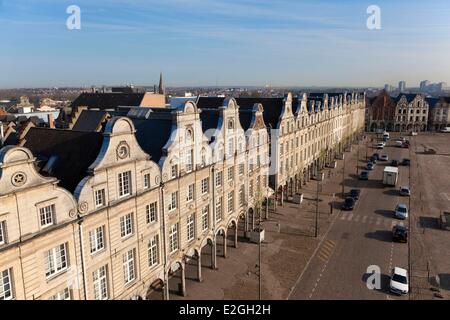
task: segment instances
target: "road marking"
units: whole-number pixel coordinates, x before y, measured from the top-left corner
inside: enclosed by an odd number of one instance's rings
[[[351,221],[354,215],[353,213],[351,214],[349,214],[349,216],[347,220],[350,221]]]
[[[360,218],[360,217],[358,214],[355,218],[354,222],[359,222]]]
[[[397,223],[395,220],[391,222],[391,228],[393,228]]]
[[[366,223],[367,217],[368,216],[363,216],[362,223]]]
[[[371,224],[373,223],[374,219],[374,218],[375,217],[371,216],[370,215],[368,223]]]
[[[341,217],[340,216],[340,220],[346,220],[348,213],[343,213]]]
[[[381,221],[381,219],[382,218],[378,217],[376,223],[376,225],[380,225]]]

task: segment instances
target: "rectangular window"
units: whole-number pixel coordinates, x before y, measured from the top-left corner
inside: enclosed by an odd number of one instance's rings
[[[171,170],[171,178],[176,178],[178,175],[178,165],[172,165]]]
[[[177,191],[173,193],[172,192],[169,199],[169,203],[168,210],[171,211],[175,210],[177,207],[178,191]]]
[[[228,140],[228,144],[229,156],[232,156],[234,153],[234,140],[235,139],[231,138]]]
[[[221,221],[223,217],[223,202],[222,197],[218,197],[216,201],[216,221]]]
[[[187,173],[192,172],[193,168],[193,151],[192,149],[187,152],[186,167],[186,171]]]
[[[250,180],[249,185],[249,193],[250,197],[253,197],[254,195],[254,184],[253,180]]]
[[[103,266],[93,272],[93,276],[94,296],[95,300],[104,300],[108,299],[108,292],[107,271],[107,266]]]
[[[64,243],[46,252],[45,257],[45,274],[47,278],[55,275],[67,269],[68,265],[67,257],[66,244]]]
[[[194,214],[191,214],[191,215],[187,217],[187,240],[190,241],[194,240],[195,234],[195,219]]]
[[[216,172],[215,181],[216,187],[220,187],[222,185],[223,175],[222,171],[218,172]]]
[[[98,189],[100,190],[95,190],[95,204],[96,208],[104,206],[106,204],[105,189]]]
[[[233,179],[234,177],[234,166],[230,167],[228,169],[228,179],[229,181]]]
[[[156,235],[154,237],[150,239],[148,246],[149,266],[149,267],[153,267],[159,264],[159,237],[160,236]]]
[[[170,253],[172,253],[178,250],[179,247],[178,242],[178,224],[175,224],[171,226],[169,230],[169,249]]]
[[[187,202],[193,201],[194,197],[194,186],[196,185],[192,184],[188,186],[187,194],[186,199]]]
[[[132,234],[133,232],[133,217],[132,213],[127,214],[127,215],[120,217],[120,221],[121,237],[124,238]]]
[[[105,227],[101,226],[89,232],[90,244],[90,250],[91,254],[95,253],[105,248],[105,244],[104,237],[105,231],[104,233]]]
[[[12,273],[12,269],[10,268],[0,272],[0,300],[8,300],[13,299],[13,294]]]
[[[201,214],[202,220],[202,231],[206,231],[208,229],[209,225],[209,206],[205,206],[202,210],[202,216]]]
[[[150,174],[148,173],[146,174],[144,174],[144,189],[146,189],[150,188]]]
[[[202,194],[204,194],[208,193],[209,189],[208,180],[208,178],[204,178],[203,180],[202,178],[201,184],[201,188]]]
[[[156,222],[157,220],[157,202],[153,202],[148,205],[146,205],[146,220],[148,224],[151,223]]]
[[[228,211],[229,213],[233,211],[234,211],[234,192],[230,192],[228,195]]]
[[[243,184],[240,188],[239,193],[239,203],[240,207],[243,207],[244,206],[245,198],[244,186]]]
[[[65,289],[52,296],[50,300],[71,300],[71,292],[69,288],[65,288]]]
[[[136,272],[135,267],[135,263],[134,258],[135,260],[135,254],[134,249],[127,251],[123,256],[123,260],[124,280],[125,284],[127,284],[131,282],[135,279],[135,274]]]
[[[119,190],[119,197],[122,197],[127,196],[131,194],[131,171],[127,171],[127,172],[120,173],[118,174]]]
[[[55,205],[53,204],[42,208],[40,208],[40,217],[41,227],[45,227],[49,226],[53,224],[53,220],[55,212]]]
[[[7,242],[6,237],[6,221],[0,221],[0,245],[2,245],[6,243]]]
[[[239,166],[239,175],[244,175],[244,163],[241,163]]]

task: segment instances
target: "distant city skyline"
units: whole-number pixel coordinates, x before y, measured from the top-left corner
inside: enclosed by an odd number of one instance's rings
[[[151,86],[158,83],[159,72],[164,72],[166,87],[230,86],[319,87],[382,87],[386,84],[396,85],[401,80],[406,81],[407,87],[419,87],[421,81],[426,79],[433,83],[450,82],[450,20],[450,7],[447,0],[423,1],[364,1],[350,0],[343,2],[324,0],[291,1],[283,0],[230,0],[226,1],[198,0],[135,1],[115,0],[106,1],[0,0],[1,45],[0,56],[0,88],[122,85],[128,83]],[[375,4],[381,8],[381,30],[370,30],[366,28],[367,6]],[[69,14],[65,11],[70,4],[81,8],[81,30],[68,30],[65,24]]]

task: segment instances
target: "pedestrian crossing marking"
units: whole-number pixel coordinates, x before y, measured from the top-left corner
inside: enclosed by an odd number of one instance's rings
[[[328,262],[331,255],[335,246],[335,241],[329,240],[327,240],[322,246],[322,247],[317,257],[323,262],[326,263]]]
[[[360,216],[359,215],[355,215],[357,216],[355,217],[354,222],[359,222]]]
[[[348,213],[344,213],[340,218],[340,220],[346,220]]]
[[[354,215],[355,214],[349,214],[348,221],[351,221]]]
[[[368,215],[361,216],[357,214],[356,214],[345,212],[340,216],[340,220],[350,222],[365,224],[365,223],[378,226],[381,226],[393,228],[396,224],[397,225],[405,226],[404,222],[394,219],[372,216],[366,216]]]
[[[366,223],[367,217],[368,216],[364,216],[362,220],[362,223]]]
[[[380,225],[381,221],[381,218],[377,218],[376,225]]]

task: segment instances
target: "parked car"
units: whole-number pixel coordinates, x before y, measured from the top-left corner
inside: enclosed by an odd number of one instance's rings
[[[368,180],[369,178],[369,172],[367,171],[362,171],[359,178],[361,180]]]
[[[409,290],[408,275],[406,270],[398,267],[395,267],[392,271],[392,275],[391,275],[389,288],[392,293],[401,295],[406,294],[410,291]]]
[[[388,161],[389,159],[390,158],[386,155],[381,155],[379,159],[381,160],[379,161]]]
[[[401,186],[399,192],[401,196],[410,196],[410,191],[409,187],[405,186]]]
[[[400,136],[398,140],[402,141],[402,142],[406,140],[406,138],[402,136]]]
[[[403,148],[409,148],[410,144],[408,140],[405,140],[402,145]]]
[[[375,153],[371,156],[375,158],[375,160],[380,160],[380,154],[379,153]]]
[[[442,129],[439,131],[442,133],[450,133],[450,127],[446,127]]]
[[[398,204],[395,209],[395,217],[399,219],[404,220],[408,218],[408,210],[406,205],[404,204]]]
[[[369,158],[369,162],[371,162],[375,164],[376,164],[377,160],[374,156],[372,156]]]
[[[384,149],[385,145],[385,143],[383,142],[379,142],[381,143],[377,143],[375,147],[378,149]]]
[[[373,170],[375,166],[375,164],[371,162],[368,162],[366,168],[368,170]]]
[[[417,136],[418,134],[418,133],[413,131],[409,133],[411,134],[409,135],[413,136]]]
[[[404,160],[403,158],[402,165],[406,166],[410,166],[410,159],[405,158]]]
[[[347,197],[344,202],[342,206],[342,209],[345,210],[350,211],[348,210],[353,210],[355,205],[355,199],[351,197]]]
[[[398,167],[399,163],[398,160],[392,160],[391,162],[391,166],[396,167]]]
[[[392,230],[393,240],[394,241],[401,242],[405,242],[405,244],[408,240],[408,231],[406,227],[402,225],[395,225]]]
[[[350,189],[349,197],[354,198],[352,199],[358,200],[360,195],[361,191],[360,189],[352,189],[351,191]]]

